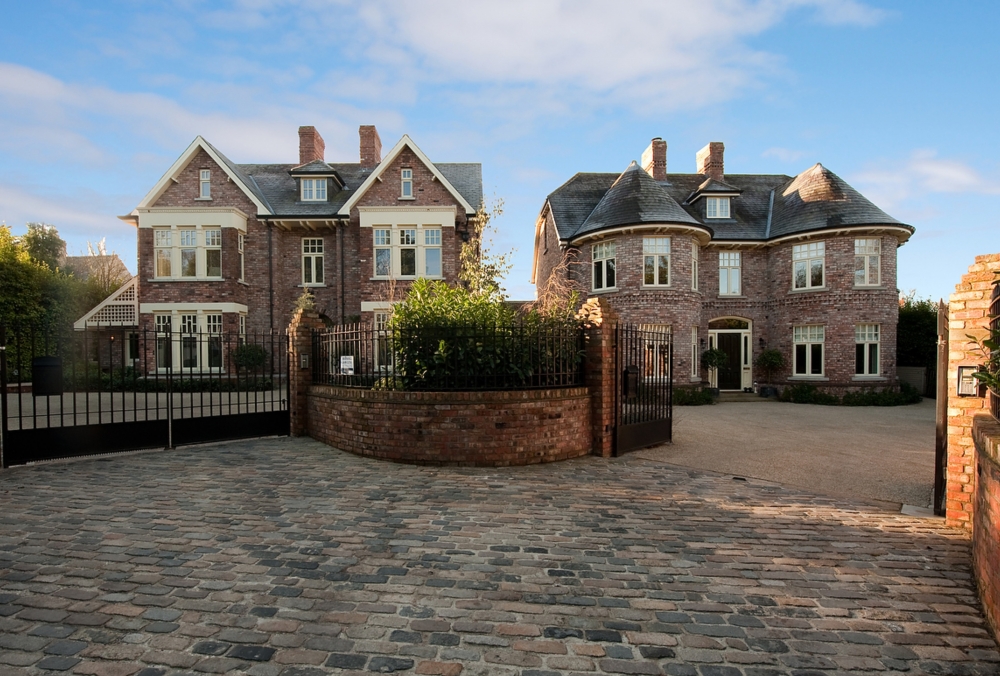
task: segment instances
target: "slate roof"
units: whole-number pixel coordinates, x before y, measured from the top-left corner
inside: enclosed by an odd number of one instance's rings
[[[646,223],[659,223],[682,224],[704,227],[701,223],[693,218],[653,179],[633,161],[604,194],[596,206],[576,232],[577,236],[590,232],[626,225]]]
[[[295,218],[338,218],[337,213],[374,170],[361,168],[360,163],[328,163],[316,161],[304,165],[282,164],[235,164],[213,147],[215,151],[228,167],[268,208],[275,216]],[[434,165],[473,208],[478,208],[483,201],[481,164],[476,163],[435,163]],[[327,202],[301,202],[293,172],[297,175],[304,173],[334,173],[344,182],[344,188],[335,194],[330,194]]]
[[[696,224],[711,232],[715,241],[761,241],[792,234],[841,226],[892,225],[913,229],[886,214],[832,172],[818,164],[795,177],[780,174],[770,175],[726,174],[724,182],[714,181],[701,174],[667,174],[667,181],[656,182],[633,162],[624,173],[578,173],[546,198],[561,240],[571,240],[581,235],[624,225],[657,222]],[[699,191],[705,192],[707,188],[741,193],[731,201],[731,217],[727,219],[704,218],[704,201],[697,198]],[[681,215],[672,210],[673,206],[682,211]]]

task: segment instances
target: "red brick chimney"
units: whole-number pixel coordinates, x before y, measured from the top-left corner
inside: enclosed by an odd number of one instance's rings
[[[697,173],[703,174],[718,181],[724,181],[724,144],[721,142],[711,142],[696,154]]]
[[[300,126],[298,131],[300,140],[299,155],[299,164],[303,165],[316,160],[324,161],[325,143],[319,132],[312,126]]]
[[[374,125],[363,125],[359,127],[360,141],[360,164],[363,169],[374,169],[381,161],[381,154],[382,144],[378,133]]]
[[[666,164],[667,144],[661,137],[652,138],[650,145],[643,153],[641,159],[641,166],[655,181],[666,181]]]

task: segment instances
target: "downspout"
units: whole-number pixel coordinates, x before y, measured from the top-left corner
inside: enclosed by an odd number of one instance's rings
[[[274,330],[274,326],[273,322],[274,316],[273,262],[273,224],[268,221],[268,260],[269,282],[269,326],[272,332]]]

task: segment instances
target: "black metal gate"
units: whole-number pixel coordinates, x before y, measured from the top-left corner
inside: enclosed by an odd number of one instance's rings
[[[615,454],[619,455],[633,450],[672,441],[672,336],[666,328],[649,327],[621,324],[616,327],[616,368],[617,416],[615,432]]]
[[[164,324],[161,330],[140,330],[124,327],[103,327],[77,331],[31,325],[0,325],[0,461],[4,467],[44,460],[262,436],[289,434],[288,336],[271,332],[255,334],[224,333],[221,326],[209,324],[205,330]]]

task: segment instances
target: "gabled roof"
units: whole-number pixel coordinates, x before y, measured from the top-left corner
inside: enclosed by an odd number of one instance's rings
[[[334,173],[334,169],[329,164],[322,160],[314,160],[308,163],[294,167],[288,171],[292,174],[329,175]]]
[[[818,163],[776,190],[770,236],[775,237],[802,232],[846,226],[871,225],[896,225],[913,231],[912,226],[905,225],[885,213],[834,173]]]
[[[347,200],[337,213],[341,216],[349,216],[351,210],[376,180],[378,180],[388,167],[405,148],[409,148],[417,157],[432,173],[435,177],[452,195],[467,214],[474,214],[476,210],[444,175],[415,144],[409,136],[404,134],[398,143],[393,147],[376,168],[355,191],[353,195]]]
[[[271,210],[267,204],[267,199],[253,180],[249,177],[235,164],[199,135],[195,139],[140,202],[138,208],[151,207],[167,189],[173,180],[190,162],[200,149],[204,151],[226,172],[228,176],[246,195],[256,206],[259,214],[270,214]]]
[[[738,194],[742,191],[737,187],[723,181],[709,177],[702,183],[697,188],[685,201],[687,203],[692,203],[704,195],[709,194],[727,194],[729,195]]]
[[[690,216],[664,189],[633,161],[606,192],[600,201],[574,235],[578,236],[590,232],[626,225],[649,224],[677,224],[692,225],[704,228],[702,224]]]

